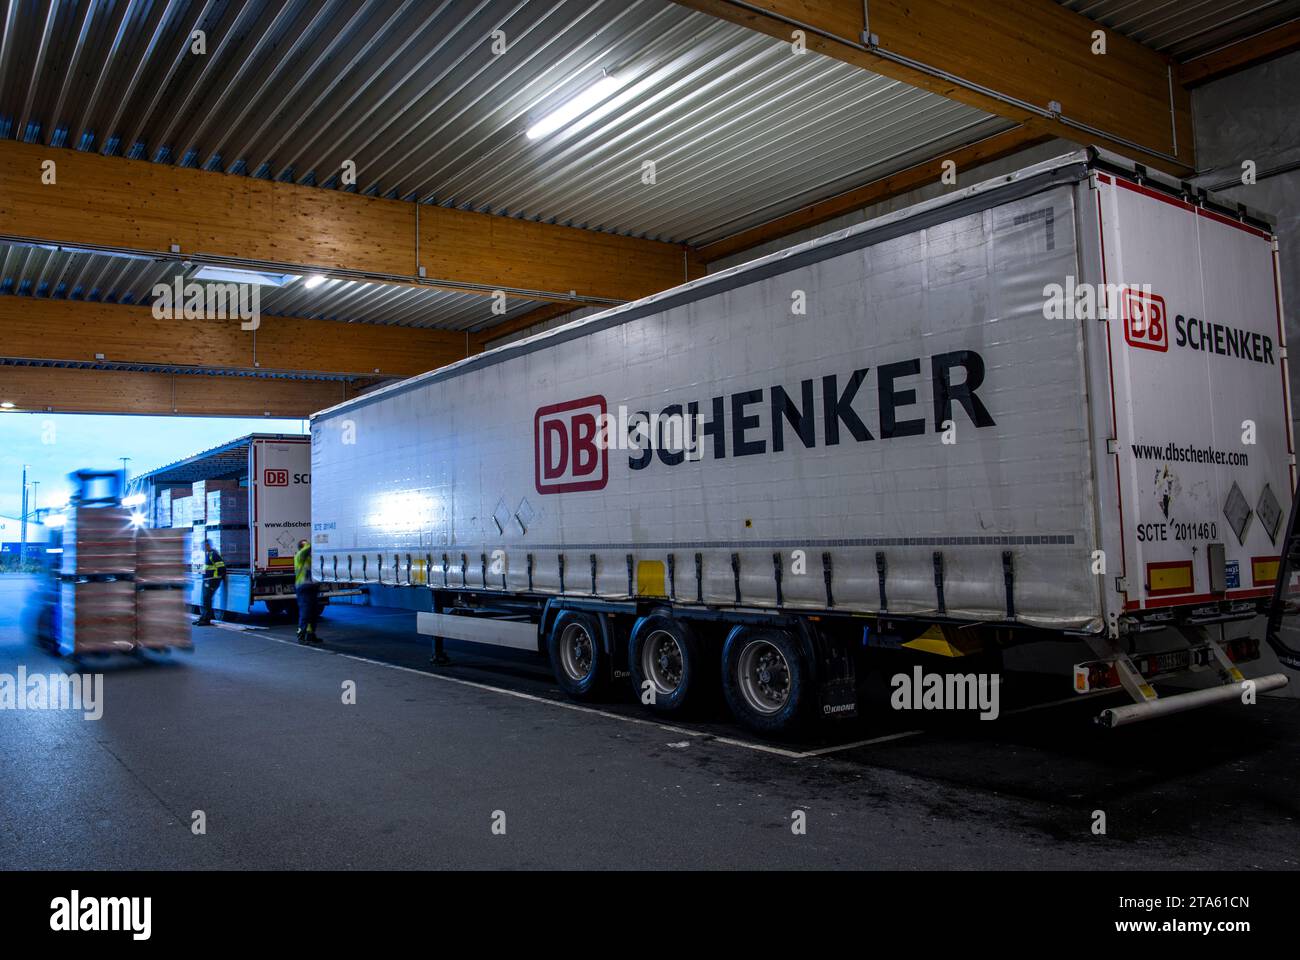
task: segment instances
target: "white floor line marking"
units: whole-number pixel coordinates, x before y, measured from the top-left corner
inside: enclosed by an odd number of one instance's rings
[[[793,759],[805,758],[808,754],[764,744],[749,742],[728,737],[712,736],[709,741],[781,756]]]
[[[473,681],[438,674],[318,647],[308,647],[289,640],[273,636],[269,638],[282,644],[400,671],[453,684],[489,691],[520,699],[537,702],[577,712],[593,714],[640,725],[652,726],[670,732],[700,738],[709,737],[707,733],[673,726],[642,718],[626,716],[578,704],[565,702]]]
[[[408,673],[453,684],[491,692],[582,713],[592,714],[637,725],[654,727],[668,732],[793,759],[816,757],[924,734],[925,730],[910,730],[844,744],[798,751],[721,736],[674,726],[643,718],[634,717],[473,681],[456,678],[319,647],[299,644],[295,641],[268,635],[268,639],[285,645]],[[1007,711],[1003,715],[1008,716],[1091,698],[1111,691],[1100,691],[1093,694],[1085,694]]]
[[[816,756],[853,749],[859,747],[896,740],[923,734],[924,730],[910,730],[845,744],[810,750],[800,756]]]

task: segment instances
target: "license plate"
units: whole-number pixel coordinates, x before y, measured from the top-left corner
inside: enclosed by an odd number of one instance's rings
[[[1154,656],[1157,673],[1165,673],[1186,669],[1190,663],[1190,651],[1172,651]]]

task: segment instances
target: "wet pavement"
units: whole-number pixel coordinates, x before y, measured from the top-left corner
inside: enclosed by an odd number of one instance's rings
[[[1109,732],[1091,724],[1099,703],[1067,701],[1059,678],[1010,674],[1001,719],[989,722],[885,711],[773,744],[745,734],[716,702],[691,720],[662,724],[626,694],[579,708],[561,696],[543,659],[449,642],[452,665],[434,668],[411,613],[336,604],[325,614],[322,650],[295,645],[292,625],[253,619],[245,628],[195,627],[193,654],[86,661],[80,669],[104,673],[103,717],[92,721],[73,711],[0,711],[0,868],[746,868],[1295,868],[1300,865],[1300,700],[1263,697],[1257,706],[1223,705]],[[19,615],[30,579],[0,575],[0,674],[60,672],[77,667],[38,651],[23,636]],[[1097,811],[1105,813],[1106,834],[1092,833]]]

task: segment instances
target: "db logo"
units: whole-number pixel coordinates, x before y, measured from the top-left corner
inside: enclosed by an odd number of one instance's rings
[[[1122,295],[1122,303],[1125,340],[1132,346],[1166,353],[1169,348],[1165,301],[1162,297],[1140,289],[1125,288]]]
[[[264,483],[268,486],[289,486],[289,475],[287,470],[273,469],[267,469],[264,473]]]
[[[591,396],[586,398],[538,408],[535,415],[535,485],[539,494],[544,494],[603,489],[608,481],[608,450],[597,446],[597,428],[607,410],[604,396]]]

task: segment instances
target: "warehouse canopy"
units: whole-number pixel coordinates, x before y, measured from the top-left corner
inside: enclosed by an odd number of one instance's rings
[[[247,435],[131,478],[129,486],[133,491],[148,485],[155,487],[171,484],[183,484],[232,476],[247,471],[249,446],[256,439],[281,440],[302,440],[301,435],[266,434],[256,433]]]

